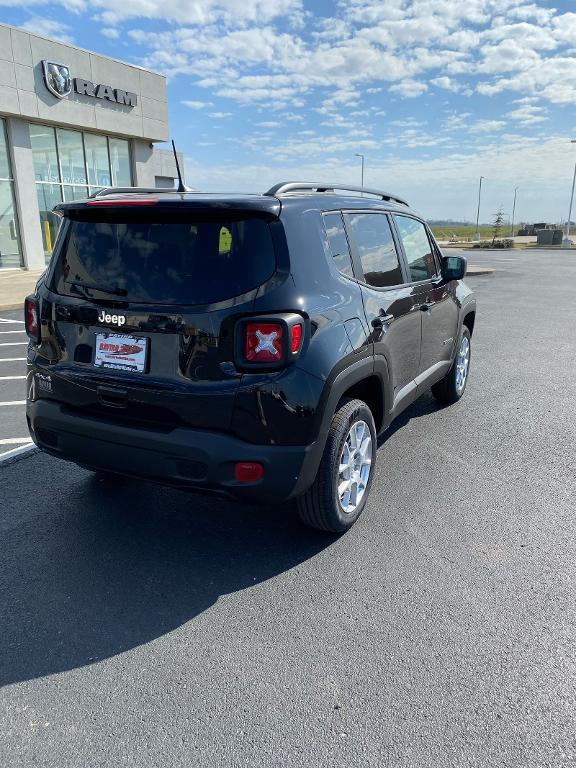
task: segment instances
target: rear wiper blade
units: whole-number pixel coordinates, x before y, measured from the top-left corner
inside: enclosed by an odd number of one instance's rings
[[[79,281],[71,281],[67,284],[77,288],[84,288],[92,290],[95,290],[112,295],[123,296],[127,296],[128,293],[126,289],[117,287],[109,286],[100,286]]]

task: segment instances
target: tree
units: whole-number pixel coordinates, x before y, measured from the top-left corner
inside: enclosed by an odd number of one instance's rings
[[[501,230],[504,225],[504,213],[501,205],[497,213],[493,214],[494,219],[493,224],[493,233],[492,246],[494,246],[495,242],[498,237]]]

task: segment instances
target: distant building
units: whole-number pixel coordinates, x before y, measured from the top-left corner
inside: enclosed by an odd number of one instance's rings
[[[154,142],[165,142],[169,136],[166,79],[162,75],[8,26],[0,24],[1,73],[0,100],[0,267],[42,268],[50,256],[58,228],[58,218],[51,212],[56,203],[82,198],[103,187],[136,185],[150,187],[171,187],[177,174],[172,153],[154,148]]]

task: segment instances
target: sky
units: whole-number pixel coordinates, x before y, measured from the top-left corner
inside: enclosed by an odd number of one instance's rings
[[[167,75],[171,134],[186,158],[186,182],[205,191],[262,192],[277,181],[296,180],[360,184],[362,153],[365,157],[365,185],[400,194],[426,218],[476,221],[479,176],[484,176],[480,220],[488,223],[500,207],[510,217],[515,187],[519,187],[515,220],[561,222],[567,219],[576,148],[569,140],[576,136],[576,16],[574,3],[511,0],[129,0],[0,0],[0,21],[157,71]]]

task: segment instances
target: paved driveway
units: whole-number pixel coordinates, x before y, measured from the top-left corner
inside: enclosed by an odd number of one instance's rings
[[[500,263],[495,274],[470,280],[478,292],[479,315],[473,342],[472,376],[464,400],[444,409],[426,395],[395,423],[380,448],[376,481],[365,514],[350,533],[338,539],[303,530],[290,509],[256,509],[131,482],[108,485],[75,466],[38,454],[0,469],[0,676],[0,764],[8,766],[191,766],[326,767],[569,766],[576,760],[576,597],[575,447],[576,443],[576,343],[573,332],[576,265],[574,254],[520,254]]]

